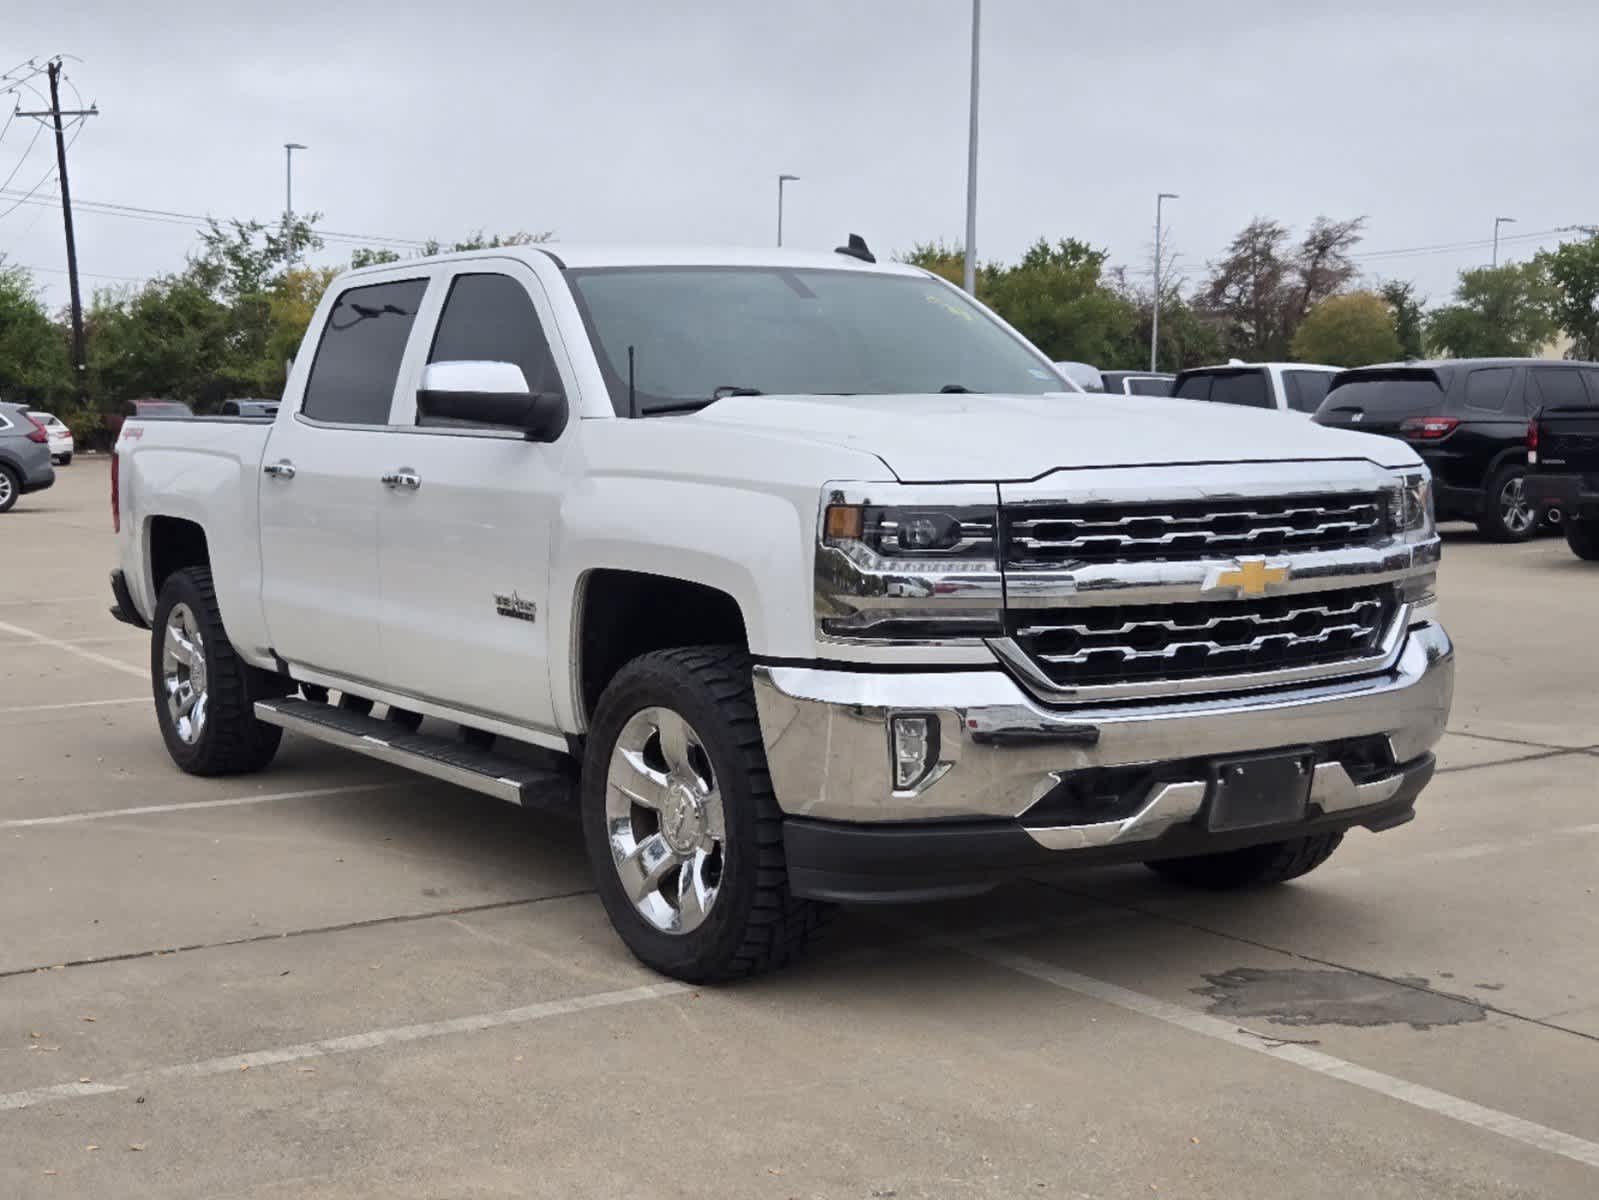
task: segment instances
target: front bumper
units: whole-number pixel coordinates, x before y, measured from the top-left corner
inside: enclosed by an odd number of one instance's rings
[[[1211,698],[1067,708],[1044,708],[1002,670],[878,673],[772,666],[756,668],[756,693],[770,773],[803,872],[820,823],[844,823],[868,841],[904,822],[949,822],[950,845],[968,842],[979,861],[985,856],[979,844],[1001,833],[1003,841],[1048,852],[1045,861],[1091,852],[1157,858],[1156,844],[1197,834],[1209,791],[1209,763],[1233,755],[1276,750],[1308,750],[1316,760],[1311,816],[1327,827],[1345,827],[1405,812],[1431,772],[1430,750],[1444,732],[1453,692],[1453,647],[1443,627],[1430,622],[1410,629],[1393,669],[1367,677]],[[1109,819],[1063,822],[1043,802],[1069,781],[1112,769],[1143,767],[1124,776],[1138,790]],[[912,789],[895,789],[891,772],[891,721],[896,715],[928,717],[937,725],[937,762]],[[1339,760],[1339,748],[1362,742],[1384,745],[1382,760],[1352,775]],[[1276,827],[1253,838],[1259,842],[1289,836]]]

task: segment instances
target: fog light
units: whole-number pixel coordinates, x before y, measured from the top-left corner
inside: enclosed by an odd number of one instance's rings
[[[891,750],[895,790],[905,790],[911,788],[925,777],[936,763],[939,749],[939,727],[935,717],[928,715],[896,715],[891,720]]]

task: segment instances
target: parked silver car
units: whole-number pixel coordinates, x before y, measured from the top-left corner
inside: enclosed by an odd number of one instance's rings
[[[56,481],[48,435],[44,427],[29,416],[21,405],[0,403],[0,514],[10,510],[21,495],[50,487]]]

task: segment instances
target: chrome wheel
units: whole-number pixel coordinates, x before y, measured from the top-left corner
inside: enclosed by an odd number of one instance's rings
[[[624,725],[612,751],[606,782],[606,828],[612,860],[624,890],[640,915],[659,931],[676,934],[688,933],[701,925],[716,902],[722,878],[726,834],[722,795],[702,739],[680,715],[668,708],[652,707],[639,711]]]
[[[1499,503],[1502,524],[1508,532],[1518,535],[1528,532],[1536,520],[1534,510],[1525,498],[1524,477],[1518,476],[1507,481],[1501,489]]]
[[[185,744],[194,745],[203,734],[207,720],[208,696],[204,640],[194,613],[186,604],[180,603],[171,608],[163,635],[162,673],[168,713],[174,731]]]
[[[10,504],[13,498],[13,484],[11,476],[8,472],[0,470],[0,511]]]

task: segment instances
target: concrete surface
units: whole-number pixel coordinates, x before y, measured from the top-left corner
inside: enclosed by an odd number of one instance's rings
[[[1591,600],[1599,575],[1553,540],[1502,548],[1450,533],[1441,592],[1460,656],[1456,716],[1416,822],[1380,837],[1357,831],[1327,866],[1299,884],[1252,896],[1192,895],[1132,867],[1040,876],[978,900],[919,909],[846,911],[806,964],[744,986],[707,990],[662,983],[620,949],[591,893],[576,827],[292,738],[267,774],[219,782],[183,777],[167,761],[147,698],[147,636],[110,621],[104,580],[113,560],[103,459],[82,457],[0,522],[0,1197],[1229,1197],[1592,1197],[1599,1193],[1599,733]]]

